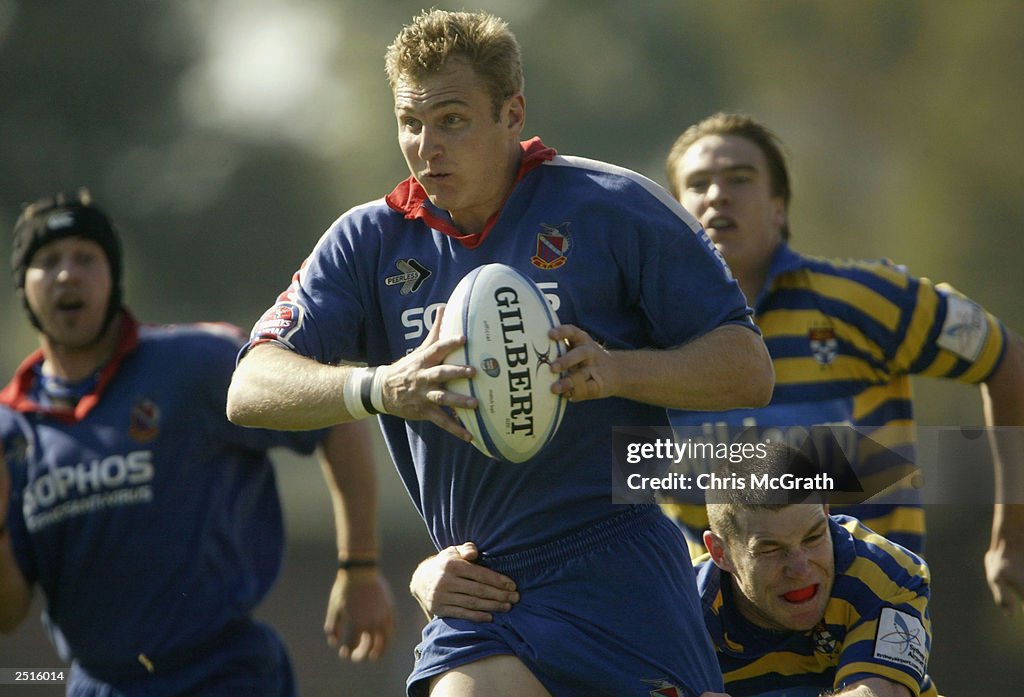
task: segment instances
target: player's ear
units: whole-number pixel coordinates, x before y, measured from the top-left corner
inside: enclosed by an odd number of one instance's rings
[[[705,546],[710,554],[713,562],[721,569],[731,573],[734,569],[729,559],[724,541],[720,536],[707,529],[703,534],[703,539]]]
[[[773,223],[781,230],[788,223],[788,212],[785,200],[780,195],[772,198],[773,209],[772,214]]]
[[[515,137],[518,139],[524,128],[525,124],[525,97],[520,93],[508,98],[502,107],[506,118],[508,127]]]

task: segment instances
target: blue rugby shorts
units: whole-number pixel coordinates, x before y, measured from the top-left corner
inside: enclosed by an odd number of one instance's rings
[[[714,649],[705,630],[689,555],[681,532],[654,506],[625,506],[623,511],[597,524],[540,547],[497,557],[485,557],[481,563],[516,580],[521,600],[507,613],[497,613],[489,624],[449,618],[434,618],[424,629],[413,672],[408,679],[409,697],[427,696],[430,679],[459,666],[497,654],[514,654],[531,670],[554,697],[649,697],[653,695],[696,697],[706,691],[725,692]]]

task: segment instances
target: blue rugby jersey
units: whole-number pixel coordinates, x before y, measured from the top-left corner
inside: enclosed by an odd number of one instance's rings
[[[905,269],[889,262],[834,260],[801,255],[782,243],[773,258],[765,286],[755,305],[755,321],[761,329],[775,368],[776,384],[771,403],[762,409],[709,413],[670,410],[670,420],[680,435],[698,432],[720,436],[724,430],[758,426],[762,437],[785,438],[799,448],[809,426],[821,424],[845,424],[864,437],[843,447],[866,491],[879,491],[901,477],[893,474],[915,460],[915,438],[910,377],[911,373],[977,384],[989,378],[1001,360],[1005,339],[1001,322],[949,286],[909,275]],[[925,523],[920,491],[905,481],[866,505],[831,506],[833,511],[860,518],[871,528],[915,552],[923,552]],[[691,550],[696,557],[704,551],[699,539],[708,522],[699,489],[664,505],[665,512],[692,533]]]
[[[62,656],[102,675],[135,680],[142,669],[140,654],[162,669],[161,659],[196,645],[205,645],[203,660],[218,669],[208,641],[258,605],[279,573],[284,541],[277,487],[266,449],[280,445],[311,454],[322,433],[288,434],[233,426],[225,416],[226,392],[244,334],[228,325],[140,326],[125,312],[119,346],[94,385],[73,410],[47,407],[38,381],[41,351],[27,358],[0,396],[0,434],[12,481],[12,500],[8,520],[16,558],[27,580],[40,586],[46,599],[45,622]]]
[[[700,225],[663,189],[637,173],[595,161],[559,156],[535,139],[523,144],[524,154],[517,184],[483,235],[460,235],[445,212],[433,207],[411,177],[387,197],[348,210],[327,230],[290,285],[254,328],[250,343],[273,340],[321,362],[364,361],[374,365],[391,363],[420,345],[457,282],[475,267],[496,261],[511,265],[538,283],[563,324],[578,325],[610,350],[676,347],[725,323],[738,323],[756,331],[738,287]],[[519,465],[500,464],[427,421],[406,421],[385,415],[379,421],[402,479],[438,548],[473,540],[491,555],[505,554],[551,540],[612,515],[612,427],[667,425],[665,409],[622,399],[605,399],[569,404],[555,440],[534,459]],[[535,379],[555,381],[544,369]]]
[[[935,697],[938,693],[926,670],[931,644],[931,626],[928,605],[930,595],[928,567],[919,557],[864,527],[855,518],[831,515],[830,526],[836,568],[834,586],[821,623],[813,630],[802,632],[774,631],[754,625],[740,614],[733,603],[730,575],[720,570],[707,556],[695,562],[706,626],[715,645],[728,693],[734,697],[764,697],[777,695],[816,697],[828,690],[839,689],[864,678],[881,677],[906,686],[914,696]]]

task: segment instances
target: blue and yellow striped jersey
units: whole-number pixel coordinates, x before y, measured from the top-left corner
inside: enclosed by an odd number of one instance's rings
[[[846,453],[865,491],[886,492],[866,504],[832,507],[833,512],[853,515],[890,539],[920,554],[924,545],[924,519],[920,491],[894,473],[914,461],[914,427],[910,375],[916,374],[976,383],[986,380],[1000,363],[1006,341],[1000,321],[949,286],[914,277],[889,261],[844,261],[804,256],[782,244],[775,254],[764,289],[755,304],[755,320],[760,327],[775,368],[776,386],[770,405],[760,409],[708,413],[670,410],[670,419],[679,437],[683,431],[721,438],[732,429],[756,427],[765,436],[782,437],[797,447],[811,425],[840,424],[859,436]],[[689,497],[665,503],[666,513],[687,529],[695,556],[704,552],[699,536],[707,524],[699,489]]]
[[[919,557],[877,534],[848,516],[831,516],[830,525],[836,568],[832,593],[823,618],[815,629],[804,632],[773,631],[753,624],[740,614],[731,599],[734,592],[729,574],[720,570],[707,556],[695,562],[705,623],[716,649],[728,692],[732,697],[813,696],[872,677],[880,677],[906,686],[914,696],[934,697],[938,694],[926,671],[931,645],[931,626],[928,605],[930,595],[928,567]]]

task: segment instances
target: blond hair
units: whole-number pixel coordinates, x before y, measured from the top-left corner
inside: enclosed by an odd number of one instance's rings
[[[486,12],[455,12],[433,9],[421,13],[402,29],[385,53],[385,69],[389,85],[393,91],[402,79],[420,80],[443,69],[452,58],[464,59],[484,81],[491,96],[496,118],[503,102],[510,97],[522,92],[524,84],[520,47],[517,40],[503,20]]]

